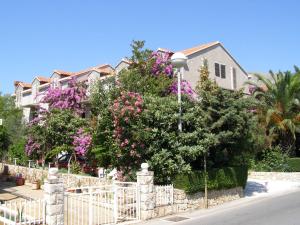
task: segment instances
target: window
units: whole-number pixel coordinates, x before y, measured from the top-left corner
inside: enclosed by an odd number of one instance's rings
[[[59,87],[59,78],[58,77],[54,77],[51,83],[52,88],[56,88]]]
[[[225,78],[224,79],[226,78],[226,74],[225,65],[221,65],[221,78]]]
[[[226,69],[225,65],[219,64],[220,63],[215,63],[215,76],[220,77],[224,79],[226,78]]]
[[[237,84],[236,73],[236,69],[234,68],[232,68],[232,78],[233,88],[234,90],[237,89]]]
[[[217,63],[215,63],[215,76],[220,77],[220,73],[219,64]]]

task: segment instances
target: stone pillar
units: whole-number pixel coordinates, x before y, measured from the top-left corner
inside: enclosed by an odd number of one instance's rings
[[[45,181],[44,186],[44,197],[46,204],[46,224],[49,225],[64,225],[64,186],[62,180],[58,178],[58,169],[56,168],[50,168],[49,171],[48,177]]]
[[[141,220],[146,220],[150,219],[154,217],[155,198],[154,187],[154,182],[153,184],[154,178],[154,172],[152,171],[148,171],[148,167],[149,167],[147,163],[142,163],[141,168],[143,169],[139,172],[137,172],[137,182],[138,186],[140,189],[140,214]]]

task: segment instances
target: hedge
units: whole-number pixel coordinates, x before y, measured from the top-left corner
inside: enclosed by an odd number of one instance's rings
[[[300,172],[300,158],[288,158],[287,161],[289,168],[291,172]]]
[[[227,189],[237,187],[241,187],[245,188],[247,182],[248,172],[248,168],[243,166],[239,167],[227,167],[223,168],[215,169],[208,171],[208,190],[212,190]],[[173,180],[174,187],[183,190],[187,193],[194,193],[204,191],[204,171],[193,171],[188,174],[183,174],[177,175],[174,181]]]

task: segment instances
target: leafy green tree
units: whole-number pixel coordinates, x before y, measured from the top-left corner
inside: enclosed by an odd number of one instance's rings
[[[8,156],[12,161],[15,158],[17,158],[17,163],[20,165],[27,165],[28,159],[27,155],[26,155],[24,150],[25,148],[26,142],[25,138],[22,138],[18,140],[13,144],[9,146],[8,155]]]
[[[97,81],[93,86],[90,99],[92,115],[93,137],[93,147],[91,153],[101,166],[107,168],[113,164],[114,160],[114,154],[118,148],[114,138],[113,137],[113,133],[114,127],[113,123],[112,114],[110,108],[114,100],[119,96],[120,92],[119,88],[117,86],[115,77],[109,78]]]
[[[3,124],[1,127],[0,125],[0,157],[6,156],[5,155],[8,149],[9,143],[9,136],[7,131],[5,126],[4,128]]]
[[[148,49],[144,49],[145,41],[133,41],[132,46],[132,56],[129,60],[131,63],[128,69],[121,72],[119,76],[120,86],[125,90],[141,94],[148,94],[162,96],[166,95],[168,92],[168,87],[172,84],[173,80],[173,75],[172,68],[170,64],[170,54],[166,53],[167,55],[163,56],[159,55],[159,54]]]
[[[214,81],[210,80],[208,74],[208,70],[205,66],[200,70],[201,74],[199,83],[196,89],[198,96],[198,101],[195,102],[195,107],[185,114],[190,117],[189,122],[195,126],[191,128],[191,138],[186,142],[186,146],[196,147],[198,149],[202,149],[201,156],[192,163],[193,168],[198,169],[203,169],[203,154],[208,160],[207,165],[209,168],[214,167],[220,167],[230,165],[235,165],[246,164],[246,154],[253,152],[261,142],[257,137],[257,119],[251,111],[254,101],[250,98],[245,98],[242,91],[228,91],[217,86]]]
[[[24,126],[22,122],[22,113],[21,109],[16,108],[15,105],[14,99],[12,96],[8,95],[3,95],[3,97],[0,93],[0,119],[2,119],[3,124],[4,125],[0,126],[1,132],[0,137],[1,135],[1,144],[0,142],[2,156],[6,155],[9,145],[12,145],[16,143],[20,139],[24,136]]]
[[[275,74],[270,70],[271,80],[261,75],[255,75],[258,81],[259,82],[247,82],[255,87],[254,95],[259,101],[257,105],[257,113],[266,129],[266,135],[270,137],[271,143],[280,145],[284,152],[293,151],[296,138],[296,133],[299,133],[300,129],[300,74],[299,69],[295,66],[295,73],[288,72],[279,72]]]
[[[10,138],[11,143],[13,143],[19,139],[24,136],[24,125],[22,121],[22,115],[23,117],[22,110],[20,109],[15,107],[15,101],[13,96],[7,95],[1,96],[0,94],[0,118],[3,119],[3,124],[6,128]]]
[[[178,130],[178,105],[177,98],[173,96],[160,97],[147,95],[149,96],[144,96],[144,105],[145,109],[141,116],[139,137],[145,145],[145,151],[143,157],[150,165],[152,170],[155,172],[155,181],[158,183],[164,183],[169,182],[179,173],[185,173],[191,170],[190,162],[196,159],[200,150],[194,147],[184,147],[185,140],[190,138],[190,134],[186,135],[186,131],[190,126],[189,122],[185,116],[183,122],[184,131],[180,132]],[[186,97],[182,103],[183,114],[193,106]]]

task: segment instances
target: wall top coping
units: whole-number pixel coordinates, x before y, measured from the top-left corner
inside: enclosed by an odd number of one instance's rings
[[[136,173],[138,177],[139,176],[154,176],[154,172],[153,171],[149,171],[143,172],[145,171],[140,171]]]

